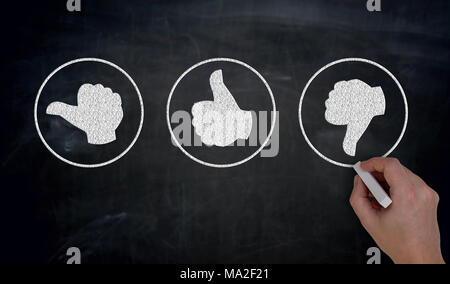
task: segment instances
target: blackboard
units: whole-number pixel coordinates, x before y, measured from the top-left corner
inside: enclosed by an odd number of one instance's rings
[[[68,12],[64,1],[18,1],[3,3],[2,32],[2,117],[1,162],[2,262],[65,263],[67,247],[79,247],[86,263],[366,263],[366,249],[375,245],[358,221],[348,202],[354,175],[351,169],[338,167],[319,158],[307,144],[300,130],[298,115],[299,100],[303,89],[313,74],[328,63],[342,58],[355,57],[370,59],[388,68],[403,85],[409,104],[409,122],[404,138],[392,154],[424,179],[441,197],[439,216],[444,257],[450,257],[449,197],[447,179],[449,152],[448,142],[450,101],[449,67],[450,63],[450,2],[445,0],[427,1],[382,1],[382,12],[368,13],[365,1],[337,0],[291,1],[285,0],[134,1],[101,0],[82,2],[82,12]],[[166,121],[166,103],[173,84],[186,69],[203,60],[219,57],[233,58],[245,62],[260,72],[272,89],[279,113],[279,154],[271,158],[256,157],[243,165],[227,169],[209,168],[194,162],[172,144]],[[102,58],[118,65],[129,73],[141,90],[145,111],[144,125],[136,144],[123,158],[108,166],[91,169],[79,168],[64,163],[52,155],[43,145],[36,131],[33,112],[36,95],[45,78],[59,66],[73,59],[88,57]],[[401,102],[390,111],[401,121],[403,108]],[[383,140],[385,136],[370,134],[365,145],[373,145],[370,138]],[[330,137],[341,137],[346,129],[338,128]],[[325,97],[318,96],[311,99],[311,103],[320,103]],[[76,144],[83,136],[75,134],[70,141]],[[56,136],[56,142],[66,143],[68,138]],[[133,133],[136,129],[132,127],[123,131]],[[70,85],[70,79],[61,80]]]

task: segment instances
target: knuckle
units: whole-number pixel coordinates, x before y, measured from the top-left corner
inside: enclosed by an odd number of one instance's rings
[[[408,190],[407,192],[406,190],[405,196],[405,200],[412,204],[413,204],[416,199],[416,193],[415,195],[414,190]]]
[[[439,201],[439,197],[437,193],[433,190],[427,187],[425,187],[422,191],[421,198],[422,200],[428,203],[438,203]]]
[[[389,158],[388,163],[393,167],[397,167],[401,165],[400,161],[398,160],[400,159],[394,158]]]
[[[438,193],[434,191],[433,192],[433,200],[436,201],[434,202],[438,204],[440,201],[440,197]]]
[[[387,169],[393,168],[394,164],[395,166],[393,159],[391,158],[387,158],[386,161],[386,168],[389,168]]]
[[[366,161],[369,162],[380,162],[385,158],[379,157],[375,157],[371,158],[368,160]]]

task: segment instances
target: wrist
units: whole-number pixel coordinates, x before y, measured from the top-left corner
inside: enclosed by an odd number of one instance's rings
[[[406,254],[396,258],[392,258],[395,264],[446,264],[440,251],[439,252],[431,253],[422,253]]]

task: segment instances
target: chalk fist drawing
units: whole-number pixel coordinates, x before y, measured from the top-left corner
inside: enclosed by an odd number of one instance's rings
[[[350,156],[355,156],[357,145],[359,141],[375,116],[381,116],[385,114],[386,103],[383,91],[381,87],[372,87],[360,80],[357,79],[348,81],[341,81],[335,84],[334,89],[329,93],[329,97],[325,104],[326,108],[325,117],[328,122],[334,125],[347,125],[347,129],[343,144],[343,148],[346,154]]]
[[[50,115],[60,116],[67,121],[87,134],[87,139],[89,144],[98,145],[102,145],[110,143],[116,140],[116,135],[115,131],[120,124],[123,118],[122,100],[119,94],[113,92],[110,88],[106,88],[100,84],[95,85],[85,84],[80,87],[77,96],[78,105],[74,106],[59,102],[52,102],[47,108],[46,113]]]
[[[225,147],[232,144],[239,139],[245,140],[249,138],[252,128],[253,123],[252,112],[241,110],[233,96],[225,85],[223,78],[222,70],[217,70],[210,75],[210,84],[214,100],[212,101],[204,101],[195,103],[192,108],[193,119],[192,124],[197,134],[205,145],[212,146]]]

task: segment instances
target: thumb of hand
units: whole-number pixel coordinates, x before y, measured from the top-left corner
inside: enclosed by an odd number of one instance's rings
[[[47,107],[46,112],[47,114],[52,115],[59,116],[61,117],[76,127],[81,129],[81,120],[79,112],[77,106],[74,106],[59,102],[53,102]]]
[[[227,110],[240,110],[238,105],[231,93],[226,86],[223,80],[222,70],[217,70],[211,74],[210,79],[210,83],[213,94],[214,99],[214,103],[219,104],[223,108]]]
[[[377,220],[378,216],[376,212],[373,208],[370,199],[368,198],[369,194],[369,190],[368,189],[360,178],[359,176],[355,176],[354,181],[354,187],[350,199],[350,203],[361,222],[368,232],[370,233],[373,226]]]

